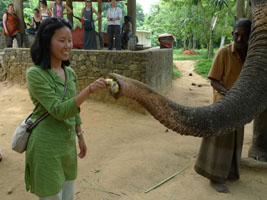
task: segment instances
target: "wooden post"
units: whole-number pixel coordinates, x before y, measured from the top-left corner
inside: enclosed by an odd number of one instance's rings
[[[130,20],[132,24],[133,34],[134,35],[136,35],[136,0],[127,0],[127,15],[130,16],[131,20]]]
[[[98,13],[100,14],[100,18],[98,22],[98,29],[99,35],[102,31],[102,0],[98,0]]]
[[[23,5],[23,1],[21,0],[13,0],[13,1],[15,12],[19,19],[19,28],[21,33],[24,34],[25,34],[25,27],[24,20]]]
[[[67,18],[68,20],[71,24],[73,27],[73,13],[69,14],[67,14]],[[72,11],[73,11],[73,7],[72,0],[66,0],[66,4],[69,6]]]

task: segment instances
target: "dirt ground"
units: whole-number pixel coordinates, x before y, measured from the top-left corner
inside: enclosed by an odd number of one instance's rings
[[[235,182],[227,182],[231,193],[221,195],[211,188],[208,180],[197,174],[193,169],[201,140],[200,138],[181,136],[165,128],[151,116],[138,113],[117,105],[89,101],[82,105],[81,113],[88,149],[88,154],[85,159],[79,160],[78,178],[75,183],[75,200],[179,200],[215,200],[262,200],[267,199],[267,174],[266,169],[251,168],[242,165],[241,172],[241,179]],[[30,200],[37,199],[34,195],[25,191],[24,176],[24,154],[19,154],[12,151],[10,145],[13,132],[18,124],[33,108],[25,86],[12,86],[3,81],[0,85],[0,144],[2,148],[3,160],[0,164],[0,200]],[[193,72],[195,61],[176,61],[176,65],[182,73],[182,77],[173,81],[173,88],[167,93],[168,97],[181,104],[191,106],[207,105],[211,103],[212,91],[208,81]],[[243,157],[246,158],[252,135],[252,125],[248,124],[246,129],[243,152]],[[184,169],[173,178],[155,189],[147,193],[145,191],[182,169]]]

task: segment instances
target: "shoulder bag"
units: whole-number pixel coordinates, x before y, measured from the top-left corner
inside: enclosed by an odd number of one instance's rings
[[[33,122],[31,117],[33,113],[30,114],[27,118],[23,120],[21,124],[18,126],[13,134],[12,142],[12,146],[11,144],[13,150],[19,153],[23,153],[26,150],[28,141],[32,131],[38,124],[48,116],[50,115],[48,114],[50,113],[46,112],[39,118],[34,122]],[[63,95],[61,99],[63,100],[65,96],[68,87],[69,86],[65,85]]]

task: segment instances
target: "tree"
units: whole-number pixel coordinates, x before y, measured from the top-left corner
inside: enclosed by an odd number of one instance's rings
[[[145,15],[141,4],[137,3],[136,8],[136,27],[138,28],[143,26],[144,24]]]

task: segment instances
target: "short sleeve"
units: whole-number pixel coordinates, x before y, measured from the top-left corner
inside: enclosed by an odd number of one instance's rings
[[[223,48],[222,48],[218,50],[215,55],[212,63],[212,66],[209,72],[208,77],[208,78],[212,79],[211,78],[216,80],[221,81],[223,76],[224,70],[224,59],[223,52],[224,52]]]

